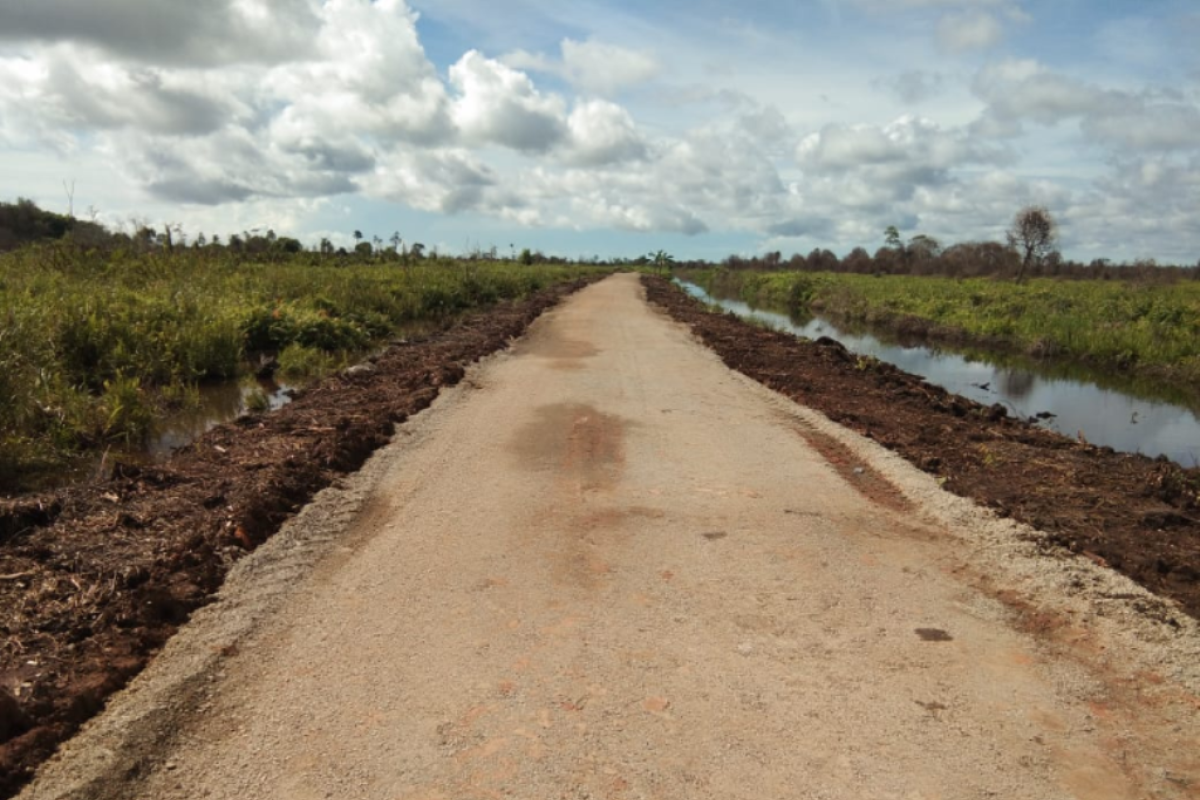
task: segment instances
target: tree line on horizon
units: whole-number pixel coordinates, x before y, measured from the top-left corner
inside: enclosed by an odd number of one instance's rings
[[[1042,277],[1081,280],[1137,280],[1147,282],[1170,282],[1181,279],[1200,280],[1200,260],[1194,266],[1162,265],[1152,258],[1119,263],[1102,257],[1086,263],[1064,258],[1057,247],[1058,224],[1045,207],[1031,206],[1018,211],[1006,232],[1006,241],[969,241],[946,246],[932,236],[917,233],[905,242],[895,225],[883,230],[883,243],[873,254],[860,245],[842,258],[829,249],[815,248],[808,255],[796,254],[785,260],[780,250],[753,257],[731,255],[718,265],[703,261],[679,262],[678,267],[685,269],[721,267],[732,270],[823,272],[858,274],[930,276],[961,278],[986,277],[1018,280]]]
[[[131,219],[126,230],[112,230],[99,223],[41,209],[31,200],[19,198],[15,203],[0,202],[0,253],[39,243],[64,242],[88,249],[148,252],[181,250],[226,253],[269,261],[300,253],[309,253],[322,259],[410,263],[451,259],[503,261],[515,261],[527,266],[569,263],[573,261],[524,247],[519,253],[511,244],[511,257],[502,256],[495,246],[485,250],[477,246],[461,256],[448,256],[419,242],[405,242],[397,231],[386,241],[378,236],[366,237],[361,230],[353,230],[354,246],[350,248],[337,246],[325,236],[310,250],[298,239],[258,229],[229,234],[223,237],[219,234],[188,236],[179,224],[168,224],[158,229],[141,220]],[[578,259],[576,263],[589,263],[588,259]],[[597,255],[590,263],[601,263]]]
[[[1007,278],[1018,280],[1040,277],[1086,280],[1136,279],[1148,282],[1168,282],[1181,279],[1200,280],[1200,266],[1161,265],[1151,258],[1126,263],[1101,258],[1085,263],[1064,258],[1056,248],[1057,223],[1045,208],[1033,206],[1019,210],[1007,232],[1006,241],[971,241],[945,246],[936,238],[919,232],[905,241],[894,225],[883,230],[883,244],[872,253],[860,245],[841,258],[829,248],[815,248],[806,255],[797,253],[786,259],[780,250],[754,256],[731,255],[720,262],[677,259],[661,249],[639,257],[613,260],[612,265],[649,266],[666,271],[721,267],[732,270],[823,272],[861,274]],[[39,242],[66,241],[87,248],[145,251],[186,249],[225,252],[267,260],[307,251],[318,256],[407,263],[446,257],[418,242],[405,243],[397,231],[387,243],[377,235],[369,240],[357,229],[353,233],[356,244],[352,250],[336,246],[326,237],[310,251],[297,239],[256,230],[222,236],[200,234],[189,239],[179,225],[168,225],[159,230],[137,220],[131,220],[131,232],[110,230],[100,223],[41,209],[31,200],[20,198],[14,203],[0,202],[0,253]],[[461,258],[515,261],[527,265],[571,262],[526,248],[517,253],[514,245],[510,259],[501,256],[495,247],[475,250]],[[602,263],[598,256],[578,263]]]

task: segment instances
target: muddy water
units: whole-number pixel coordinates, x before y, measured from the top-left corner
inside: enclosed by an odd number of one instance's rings
[[[88,456],[62,472],[46,476],[33,486],[41,491],[79,482],[109,478],[118,464],[148,465],[166,461],[176,449],[186,446],[214,427],[237,418],[249,408],[252,396],[260,394],[266,398],[271,412],[291,402],[293,393],[300,385],[277,383],[269,378],[244,382],[232,381],[200,386],[198,400],[184,408],[169,412],[157,421],[144,442],[110,448],[101,454]]]
[[[272,412],[290,402],[292,393],[297,386],[268,379],[261,379],[250,383],[229,382],[199,387],[199,402],[193,406],[171,413],[157,423],[148,442],[138,453],[142,460],[155,461],[169,456],[173,450],[187,445],[215,426],[234,419],[246,410],[251,397],[260,393],[266,397]]]
[[[1147,382],[1135,383],[1119,375],[1054,362],[1007,358],[890,341],[882,334],[847,330],[822,317],[797,319],[776,311],[757,309],[735,299],[713,297],[697,285],[680,282],[691,295],[743,317],[789,333],[813,339],[824,336],[837,340],[854,353],[878,358],[955,393],[986,404],[1003,403],[1012,413],[1028,419],[1044,413],[1055,415],[1038,423],[1073,437],[1081,435],[1090,443],[1125,452],[1141,453],[1153,457],[1163,455],[1186,467],[1200,466],[1200,407]]]

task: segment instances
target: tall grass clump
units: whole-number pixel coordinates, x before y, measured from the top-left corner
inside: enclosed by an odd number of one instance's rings
[[[97,252],[55,242],[0,254],[0,490],[20,486],[24,475],[52,468],[80,451],[144,439],[162,407],[189,396],[189,388],[201,382],[234,378],[249,370],[248,358],[284,353],[289,368],[309,374],[335,364],[406,325],[436,320],[501,300],[515,299],[589,271],[583,267],[484,262],[361,263],[303,252],[256,263],[226,250],[192,249]]]

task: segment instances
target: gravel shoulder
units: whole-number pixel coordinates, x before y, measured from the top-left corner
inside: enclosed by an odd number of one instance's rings
[[[647,305],[637,278],[626,274],[589,287],[537,321],[516,348],[475,365],[353,476],[324,491],[276,536],[234,567],[217,602],[198,612],[146,671],[52,761],[21,798],[447,798],[542,797],[1068,798],[1195,797],[1200,782],[1200,633],[1190,617],[1094,560],[1040,547],[1037,532],[974,506],[890,451],[728,368],[679,324]]]

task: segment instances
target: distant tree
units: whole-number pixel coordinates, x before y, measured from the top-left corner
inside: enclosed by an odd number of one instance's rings
[[[401,242],[403,241],[401,236],[398,231],[395,231],[390,239],[392,246],[393,252],[399,253],[400,247]]]
[[[354,249],[355,253],[362,256],[368,256],[372,254],[373,250],[370,242],[359,242]]]
[[[922,257],[933,258],[941,253],[942,247],[936,238],[923,234],[919,234],[911,238],[908,247],[909,251],[918,258]]]
[[[272,242],[269,241],[266,236],[253,232],[245,231],[244,248],[245,252],[252,254],[260,254],[268,252],[272,247]]]
[[[421,260],[424,256],[425,244],[418,242],[414,242],[409,249],[409,253],[414,260]]]
[[[838,258],[835,253],[827,249],[815,248],[809,254],[806,259],[809,269],[813,271],[836,271],[840,263]]]
[[[353,236],[356,242],[356,243],[361,242],[364,237],[361,231],[356,229],[353,233]]]
[[[524,248],[520,253],[519,260],[522,265],[531,266],[534,262],[533,252],[528,248]]]
[[[997,242],[977,241],[956,244],[944,250],[939,259],[942,273],[953,277],[969,277],[987,275],[1011,274],[1016,261],[1016,256],[1013,250]]]
[[[872,271],[873,263],[870,255],[863,247],[855,247],[843,260],[842,265],[848,272],[862,274]]]
[[[675,263],[675,258],[665,251],[660,249],[660,250],[650,253],[648,257],[656,269],[668,274],[672,271]]]
[[[875,272],[885,274],[894,274],[900,272],[903,267],[900,252],[896,249],[886,245],[877,249],[873,257],[873,267]]]
[[[84,225],[93,233],[103,233],[103,228],[93,222],[82,222],[72,217],[42,210],[31,200],[19,197],[16,203],[0,203],[0,250],[11,249],[26,243],[52,239],[61,240],[70,233],[77,234]]]
[[[138,245],[140,249],[152,249],[158,245],[158,235],[156,231],[147,224],[143,224],[135,229],[134,240]]]
[[[899,232],[896,226],[892,225],[887,227],[884,232],[885,236],[885,246],[897,250],[903,250],[904,246]]]
[[[1022,261],[1017,277],[1018,282],[1022,281],[1030,267],[1037,265],[1053,251],[1057,235],[1057,225],[1047,208],[1040,206],[1030,206],[1019,210],[1006,234],[1009,246],[1018,251]]]

